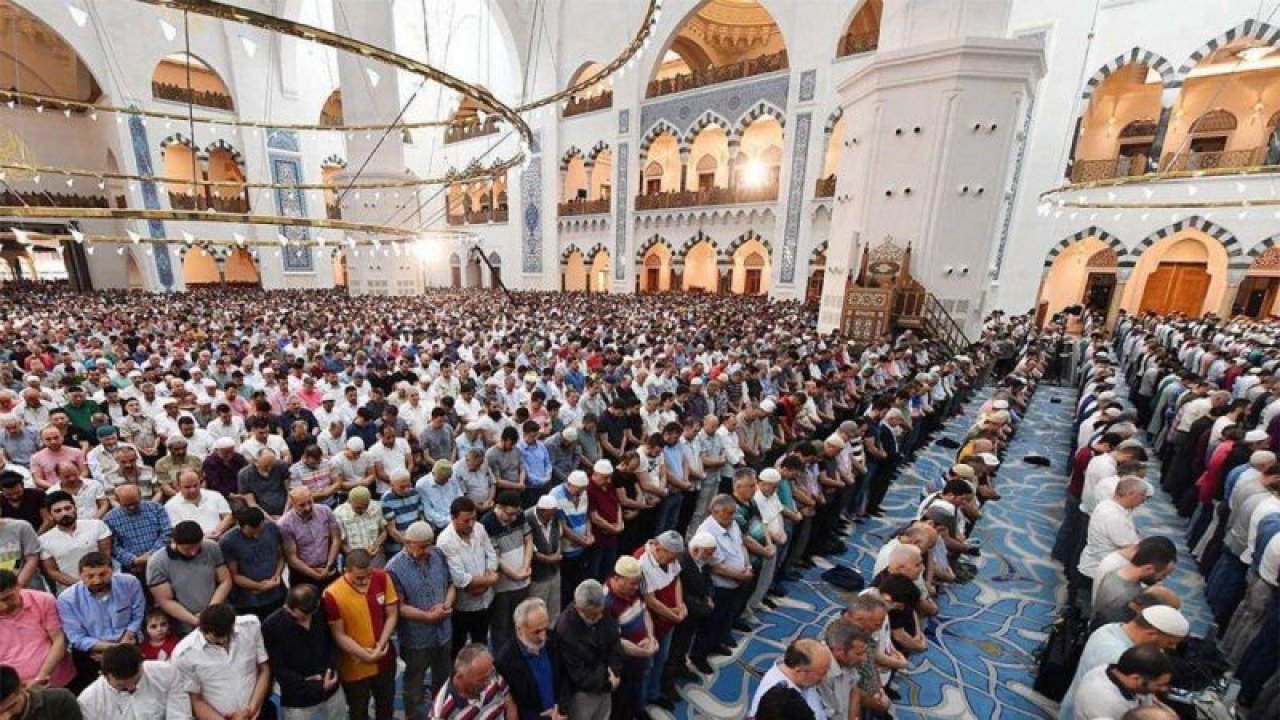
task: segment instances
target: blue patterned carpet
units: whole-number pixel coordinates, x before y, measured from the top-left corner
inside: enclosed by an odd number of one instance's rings
[[[983,555],[976,561],[980,575],[968,584],[947,587],[941,600],[942,614],[929,628],[930,646],[893,685],[903,694],[893,714],[903,720],[967,719],[1010,720],[1056,718],[1057,704],[1033,692],[1034,654],[1065,597],[1065,581],[1060,568],[1049,555],[1062,515],[1070,417],[1076,393],[1072,388],[1042,387],[1037,393],[1006,456],[1006,465],[999,473],[996,486],[1005,499],[987,505],[973,535],[983,541]],[[762,626],[741,643],[733,656],[711,659],[717,671],[713,676],[683,687],[684,700],[673,715],[679,720],[745,718],[751,692],[790,640],[798,636],[816,636],[843,609],[848,595],[820,581],[819,567],[808,570],[803,581],[788,584],[789,596],[781,601],[778,609],[760,614]],[[885,503],[886,517],[857,527],[840,562],[854,567],[869,578],[875,555],[892,530],[911,518],[918,503],[923,477],[936,477],[951,465],[954,451],[935,446],[924,451],[900,474]],[[1169,585],[1181,595],[1194,632],[1201,635],[1210,624],[1202,599],[1203,584],[1189,557],[1182,557]],[[1166,534],[1181,543],[1184,525],[1165,498],[1158,494],[1139,511],[1137,520],[1143,534]],[[989,390],[972,399],[961,416],[949,421],[939,437],[961,438]],[[1022,461],[1030,453],[1053,459],[1053,468],[1035,467]],[[651,706],[649,713],[657,719],[671,715]],[[1158,465],[1153,465],[1152,481],[1158,485]]]

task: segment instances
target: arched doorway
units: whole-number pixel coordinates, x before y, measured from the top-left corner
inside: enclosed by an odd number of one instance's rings
[[[640,282],[640,290],[647,293],[668,291],[672,289],[671,278],[672,257],[669,248],[663,243],[658,243],[647,250],[643,258]]]
[[[1045,305],[1046,317],[1050,317],[1068,307],[1079,305],[1094,307],[1104,313],[1108,312],[1116,281],[1117,251],[1103,238],[1094,233],[1074,241],[1059,252],[1045,274],[1038,304]]]
[[[574,249],[567,256],[564,262],[564,271],[562,285],[562,290],[573,292],[587,291],[587,272],[584,257],[578,250]]]
[[[824,251],[817,254],[810,266],[810,275],[807,282],[806,287],[805,299],[806,303],[820,303],[825,278],[826,254]]]
[[[1251,264],[1233,302],[1232,315],[1245,315],[1257,319],[1263,319],[1276,315],[1280,304],[1280,247],[1269,247],[1258,254]]]
[[[219,284],[221,280],[215,259],[205,248],[196,247],[188,249],[183,260],[183,277],[185,285],[189,288],[197,286]]]
[[[126,273],[128,288],[130,290],[146,290],[146,284],[140,267],[132,251],[126,250],[125,254],[126,260]]]
[[[597,249],[592,257],[588,285],[589,291],[604,293],[609,291],[610,281],[610,256],[608,252],[602,249]]]
[[[479,251],[474,251],[469,257],[467,264],[466,275],[466,288],[482,288],[483,284],[481,268],[482,263],[479,255]]]
[[[449,259],[450,271],[450,287],[454,289],[458,289],[462,288],[462,264],[459,256],[456,252],[451,254]]]
[[[338,252],[333,260],[333,270],[334,284],[335,288],[348,286],[349,278],[347,255],[346,252]]]
[[[503,286],[501,274],[501,257],[495,252],[491,252],[488,257],[490,268],[490,287],[499,288]]]
[[[261,282],[257,264],[255,260],[245,248],[238,248],[231,252],[227,259],[225,269],[225,282],[230,285],[260,285]]]
[[[719,285],[719,273],[717,265],[717,253],[710,241],[703,240],[689,249],[685,256],[682,286],[684,290],[700,290],[710,293],[718,293]]]
[[[768,289],[770,266],[768,249],[759,240],[751,240],[741,245],[734,253],[731,288],[734,293],[752,295],[766,294]]]
[[[1219,312],[1227,286],[1228,254],[1219,241],[1202,230],[1189,228],[1172,234],[1153,244],[1142,253],[1135,266],[1121,306],[1135,312],[1150,311],[1159,313],[1182,312],[1192,316],[1199,316],[1207,312]]]
[[[1160,74],[1144,63],[1130,63],[1110,73],[1095,88],[1079,120],[1080,126],[1070,176],[1073,183],[1142,174],[1147,171],[1156,132],[1156,119],[1161,115],[1161,95],[1163,86]]]

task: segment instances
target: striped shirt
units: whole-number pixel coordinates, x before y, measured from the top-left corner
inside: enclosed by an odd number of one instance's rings
[[[589,502],[585,489],[579,495],[576,501],[568,494],[567,484],[562,484],[555,487],[548,494],[555,499],[563,516],[566,528],[577,535],[582,536],[587,534],[589,530]],[[573,543],[566,535],[561,538],[561,550],[564,557],[579,557],[585,549]]]
[[[393,521],[397,530],[403,533],[412,523],[425,517],[422,498],[420,494],[411,488],[406,496],[399,496],[392,490],[387,491],[381,498],[382,513],[385,520]],[[393,554],[401,549],[400,545],[388,538],[386,544],[387,554]]]
[[[456,690],[452,678],[442,687],[432,706],[431,717],[437,720],[498,720],[505,717],[505,705],[510,692],[505,680],[499,675],[495,673],[491,682],[483,688],[476,698],[468,698]]]

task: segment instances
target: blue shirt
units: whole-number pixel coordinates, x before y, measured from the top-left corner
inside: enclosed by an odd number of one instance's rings
[[[555,705],[555,692],[552,681],[552,674],[549,656],[545,644],[537,654],[531,654],[524,644],[516,640],[521,654],[527,664],[538,688],[539,696],[541,703],[540,710],[545,711]]]
[[[462,492],[457,482],[451,478],[442,485],[436,482],[433,474],[429,473],[416,483],[416,491],[421,495],[423,502],[423,511],[427,520],[438,533],[451,521],[450,506],[454,500],[461,496]]]
[[[152,501],[140,501],[137,512],[131,513],[121,507],[114,508],[105,515],[104,521],[113,533],[112,555],[119,564],[128,570],[136,557],[163,549],[168,545],[172,530],[169,516],[161,505]]]
[[[430,547],[424,562],[417,562],[405,552],[399,552],[387,563],[386,570],[390,576],[400,597],[400,602],[421,610],[426,610],[444,603],[451,581],[447,561],[442,551],[437,547]],[[409,620],[402,615],[396,629],[400,641],[404,646],[415,649],[445,646],[451,641],[451,620],[447,616],[443,621],[433,624],[419,621]]]
[[[392,490],[388,490],[380,499],[384,519],[393,520],[398,531],[403,532],[414,522],[423,517],[424,511],[422,496],[415,490],[411,490],[407,496],[399,496]],[[391,554],[399,551],[401,546],[388,537],[386,544],[387,553]]]
[[[1255,573],[1259,572],[1263,551],[1269,543],[1273,536],[1280,532],[1280,513],[1272,513],[1260,521],[1257,531],[1252,564],[1252,569]]]
[[[533,488],[542,487],[550,481],[552,469],[550,456],[546,446],[542,441],[536,441],[530,445],[522,439],[515,445],[526,471],[526,482],[528,487]]]
[[[1250,463],[1244,463],[1229,471],[1226,477],[1224,485],[1223,496],[1225,499],[1229,500],[1234,489],[1241,475],[1247,470],[1251,469]]]
[[[94,596],[81,581],[67,588],[58,595],[57,602],[58,612],[70,645],[74,650],[89,652],[97,642],[117,642],[124,633],[132,631],[139,640],[143,638],[141,630],[145,612],[145,600],[140,582],[132,575],[117,572],[112,578],[109,594],[101,599]]]
[[[662,451],[664,459],[667,464],[671,474],[678,477],[683,475],[684,464],[685,458],[681,447],[678,443],[674,445],[664,445]]]

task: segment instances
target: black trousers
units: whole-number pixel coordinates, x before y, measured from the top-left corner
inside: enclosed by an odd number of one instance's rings
[[[342,686],[348,706],[348,717],[352,720],[369,720],[369,701],[372,696],[374,703],[376,720],[392,720],[393,716],[395,689],[396,668],[393,662],[389,667],[381,670],[376,675],[356,681],[343,683]],[[265,703],[264,710],[271,704]]]
[[[469,643],[487,643],[490,622],[491,608],[486,608],[481,610],[467,611],[454,611],[452,617],[452,657],[456,658],[459,651]]]

